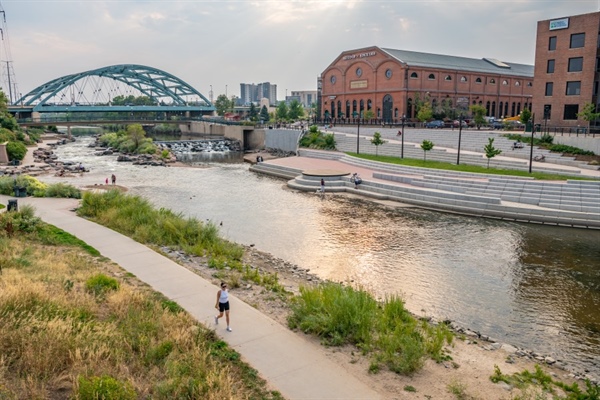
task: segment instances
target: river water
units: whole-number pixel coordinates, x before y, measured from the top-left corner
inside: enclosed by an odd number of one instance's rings
[[[142,167],[117,162],[114,156],[94,157],[89,138],[81,138],[76,142],[56,149],[59,159],[81,162],[92,171],[82,177],[62,178],[48,176],[41,178],[47,182],[65,181],[78,186],[101,184],[113,173],[117,176],[117,184],[128,187],[130,193],[145,196],[155,205],[219,224],[223,236],[238,243],[248,244],[305,268],[322,278],[362,285],[379,298],[389,294],[401,294],[411,312],[449,320],[502,341],[562,360],[579,371],[588,370],[596,377],[600,376],[600,231],[522,224],[452,215],[413,208],[391,207],[343,195],[329,194],[323,199],[313,193],[296,192],[287,188],[284,180],[251,173],[238,155],[212,155],[202,161],[197,168]]]

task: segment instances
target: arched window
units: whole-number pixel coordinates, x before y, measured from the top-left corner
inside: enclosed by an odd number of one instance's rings
[[[412,114],[413,102],[412,98],[409,98],[407,101],[407,112],[406,116],[409,118],[412,118]]]
[[[361,99],[360,102],[360,108],[361,114],[362,116],[362,112],[364,109],[364,100]]]
[[[370,110],[371,110],[372,106],[372,103],[370,99],[368,99],[367,102],[367,109]]]
[[[341,118],[343,113],[342,109],[342,105],[341,101],[339,101],[337,102],[338,114],[338,118]]]
[[[334,118],[336,117],[336,112],[335,103],[333,100],[331,103],[331,117]]]
[[[517,103],[517,114],[518,116],[521,112],[521,103],[519,103],[521,102]]]
[[[519,81],[515,81],[515,86],[520,86],[521,85]]]
[[[460,80],[460,82],[465,83],[463,82],[467,82],[467,78],[466,76],[462,76]]]
[[[494,100],[492,103],[491,109],[491,113],[490,115],[495,117],[496,115],[496,103]]]
[[[358,117],[357,106],[357,101],[355,100],[353,100],[352,105],[352,116],[353,118],[357,118]]]
[[[503,80],[502,85],[508,85],[508,81],[507,80]]]
[[[351,116],[350,106],[350,102],[348,99],[346,102],[346,110],[345,114],[346,118],[352,117]]]
[[[491,78],[489,81],[490,84],[495,84],[496,83],[494,78]]]
[[[445,81],[451,81],[452,79],[453,78],[449,75],[448,74],[445,78]]]
[[[381,118],[381,109],[379,108],[377,108],[377,118]]]
[[[482,80],[479,76],[477,79],[476,77],[475,83],[482,83]]]
[[[490,109],[491,105],[489,101],[487,102],[486,103],[486,116],[490,116]]]
[[[516,114],[515,115],[516,107],[516,103],[514,102],[512,103],[511,116],[513,116],[513,118]]]
[[[531,87],[532,86],[532,82],[528,82],[527,85],[527,87]]]
[[[509,102],[506,102],[504,106],[504,112],[503,114],[505,118],[508,114],[508,112]]]
[[[434,74],[430,74],[428,77],[429,80],[433,80],[435,79],[435,75]]]
[[[479,106],[483,106],[483,102],[480,100],[478,104]]]
[[[398,118],[398,108],[395,108],[394,111],[394,118]]]
[[[412,72],[410,76],[410,78],[418,78],[418,74],[416,72]]]
[[[437,99],[433,99],[432,102],[432,109],[435,111],[437,107]]]
[[[499,102],[499,110],[500,118],[504,118],[503,111],[504,102],[500,101],[502,102]]]
[[[476,100],[473,100],[472,104],[475,105],[477,104]]]

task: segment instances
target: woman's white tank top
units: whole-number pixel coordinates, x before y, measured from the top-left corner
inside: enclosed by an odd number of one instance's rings
[[[228,294],[227,290],[221,289],[221,291],[219,301],[220,303],[224,303],[228,302]]]

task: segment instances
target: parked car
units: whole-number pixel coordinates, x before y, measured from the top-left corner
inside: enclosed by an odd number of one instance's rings
[[[444,122],[440,120],[435,120],[433,121],[427,122],[425,125],[426,128],[435,129],[440,129],[444,127]]]
[[[457,127],[462,126],[463,128],[467,128],[468,127],[468,123],[464,120],[460,121],[459,120],[455,120],[453,121],[453,125],[455,128],[459,128]]]
[[[497,130],[501,130],[504,129],[504,123],[500,121],[495,121],[489,124],[490,128]]]

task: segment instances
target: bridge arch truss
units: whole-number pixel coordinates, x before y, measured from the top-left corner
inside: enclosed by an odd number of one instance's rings
[[[147,66],[131,64],[109,66],[56,78],[34,89],[16,101],[15,105],[26,107],[33,107],[32,111],[47,111],[51,108],[57,110],[64,107],[82,106],[86,107],[103,106],[111,106],[111,101],[120,96],[124,98],[144,96],[148,97],[152,104],[144,105],[158,106],[163,109],[171,108],[180,110],[191,107],[193,111],[213,112],[215,108],[208,99],[190,85],[173,75],[161,70]],[[125,106],[138,106],[135,104],[125,104]]]

